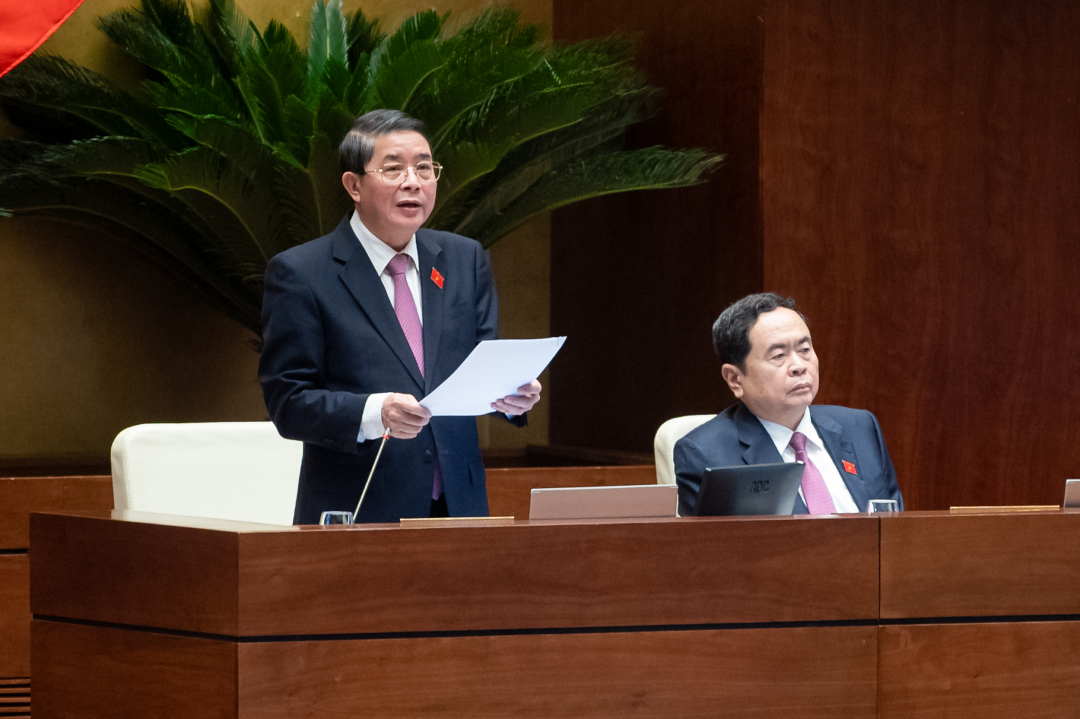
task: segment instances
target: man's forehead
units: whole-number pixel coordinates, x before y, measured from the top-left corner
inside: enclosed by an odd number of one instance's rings
[[[426,157],[430,158],[431,154],[429,143],[420,133],[412,131],[399,131],[379,136],[375,138],[373,153],[376,159],[405,159],[417,157]]]
[[[751,346],[755,349],[762,349],[779,344],[786,344],[799,342],[810,337],[810,332],[806,324],[796,312],[786,308],[778,308],[769,312],[760,314],[750,330],[750,336]]]

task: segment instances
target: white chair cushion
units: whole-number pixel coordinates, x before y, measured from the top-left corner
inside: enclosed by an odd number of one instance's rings
[[[717,415],[692,415],[673,418],[663,423],[657,431],[654,441],[654,451],[658,484],[675,484],[676,480],[673,456],[674,447],[678,440],[694,429],[716,416]]]
[[[115,508],[150,512],[287,525],[292,523],[302,456],[302,442],[283,439],[269,421],[135,425],[122,431],[112,444],[111,457]]]

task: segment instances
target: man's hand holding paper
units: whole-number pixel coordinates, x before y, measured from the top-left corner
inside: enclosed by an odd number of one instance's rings
[[[565,336],[540,339],[522,340],[489,340],[480,342],[455,372],[419,403],[435,416],[478,416],[496,410],[512,416],[522,414],[537,403],[541,389],[540,383],[536,380],[565,342]]]
[[[517,388],[517,394],[507,396],[495,401],[491,406],[494,410],[502,412],[510,416],[514,416],[523,414],[530,410],[540,399],[541,385],[538,380],[534,380]]]

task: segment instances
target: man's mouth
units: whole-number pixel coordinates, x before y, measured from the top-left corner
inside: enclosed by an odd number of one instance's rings
[[[402,200],[397,203],[398,207],[410,209],[417,209],[421,207],[421,203],[416,200]]]
[[[794,386],[791,390],[792,393],[796,393],[811,390],[813,384],[809,383],[801,383]]]

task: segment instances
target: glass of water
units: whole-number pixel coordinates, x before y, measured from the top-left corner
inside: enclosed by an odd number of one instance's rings
[[[347,511],[326,511],[321,514],[320,521],[320,525],[349,525],[353,524],[353,520],[352,513]]]
[[[867,514],[873,514],[884,513],[893,514],[898,513],[899,509],[897,500],[872,499],[868,503],[867,510]]]

